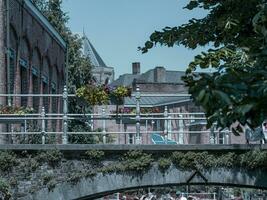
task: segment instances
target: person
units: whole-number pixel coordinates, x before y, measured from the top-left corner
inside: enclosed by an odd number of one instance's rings
[[[180,200],[187,200],[186,196],[185,198],[183,193],[182,192],[182,198],[181,196]]]
[[[262,129],[264,137],[263,140],[266,145],[267,141],[267,121],[264,121],[262,125]]]

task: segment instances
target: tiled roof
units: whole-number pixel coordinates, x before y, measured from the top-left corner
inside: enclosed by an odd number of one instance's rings
[[[36,18],[39,22],[41,22],[48,31],[59,43],[63,48],[66,48],[66,43],[62,37],[55,28],[55,27],[51,25],[51,24],[48,20],[38,8],[33,4],[32,0],[25,0],[24,2],[25,4]]]
[[[89,40],[85,34],[83,34],[83,47],[84,55],[89,57],[90,60],[93,66],[98,67],[98,66],[103,67],[107,67],[106,65],[94,47]]]
[[[154,69],[151,69],[146,72],[141,74],[125,74],[121,75],[118,79],[111,83],[111,86],[119,86],[117,85],[131,86],[135,78],[137,82],[155,83],[154,82]],[[179,71],[170,71],[166,70],[166,75],[165,73],[166,79],[165,83],[183,83],[183,81],[181,79],[181,77],[185,75],[185,72]]]
[[[147,97],[149,96],[142,97],[141,95],[140,102],[140,106],[143,107],[151,107],[167,105],[172,104],[181,103],[186,101],[190,101],[190,98],[188,97],[170,97],[158,96],[154,96],[150,95],[152,96]],[[124,99],[124,106],[127,107],[135,107],[136,105],[136,99],[133,97],[128,97]]]

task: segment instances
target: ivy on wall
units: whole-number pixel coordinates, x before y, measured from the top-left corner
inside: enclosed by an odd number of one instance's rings
[[[256,169],[267,170],[267,151],[256,150],[245,152],[230,152],[226,153],[218,152],[210,152],[204,151],[200,152],[188,151],[189,152],[178,151],[164,154],[148,153],[137,150],[127,152],[122,154],[118,154],[113,152],[106,152],[98,150],[90,150],[71,158],[64,157],[63,153],[56,149],[54,150],[44,151],[30,154],[25,151],[18,153],[4,151],[0,152],[0,195],[5,196],[5,199],[10,199],[14,190],[19,184],[19,182],[31,180],[32,174],[37,172],[40,176],[39,185],[34,184],[28,192],[33,193],[44,187],[48,188],[48,190],[53,190],[59,182],[65,182],[76,183],[83,178],[92,178],[101,173],[104,175],[110,173],[127,173],[136,176],[142,176],[151,167],[156,165],[163,174],[172,165],[179,169],[187,171],[199,169],[200,170],[208,170],[214,168],[242,168],[246,170],[252,170]],[[75,163],[78,159],[84,166],[77,170]],[[22,181],[18,173],[22,173],[17,169],[22,169],[25,175]],[[60,171],[64,171],[63,176],[59,177]],[[42,170],[46,168],[51,170]]]

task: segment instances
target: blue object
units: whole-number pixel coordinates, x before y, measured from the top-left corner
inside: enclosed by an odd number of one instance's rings
[[[155,144],[177,144],[177,142],[173,140],[168,139],[166,140],[165,141],[164,137],[156,133],[153,133],[151,136],[152,142]]]
[[[151,135],[152,142],[155,144],[165,144],[165,140],[164,139],[161,135],[154,133]]]
[[[177,142],[173,140],[167,139],[166,144],[177,144]]]

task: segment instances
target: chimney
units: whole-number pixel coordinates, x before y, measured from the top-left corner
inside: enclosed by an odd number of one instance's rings
[[[132,74],[140,74],[140,62],[135,62],[133,63],[132,64]]]
[[[164,67],[160,66],[159,66],[155,68],[154,71],[154,82],[158,83],[162,83],[166,82],[166,71]]]

